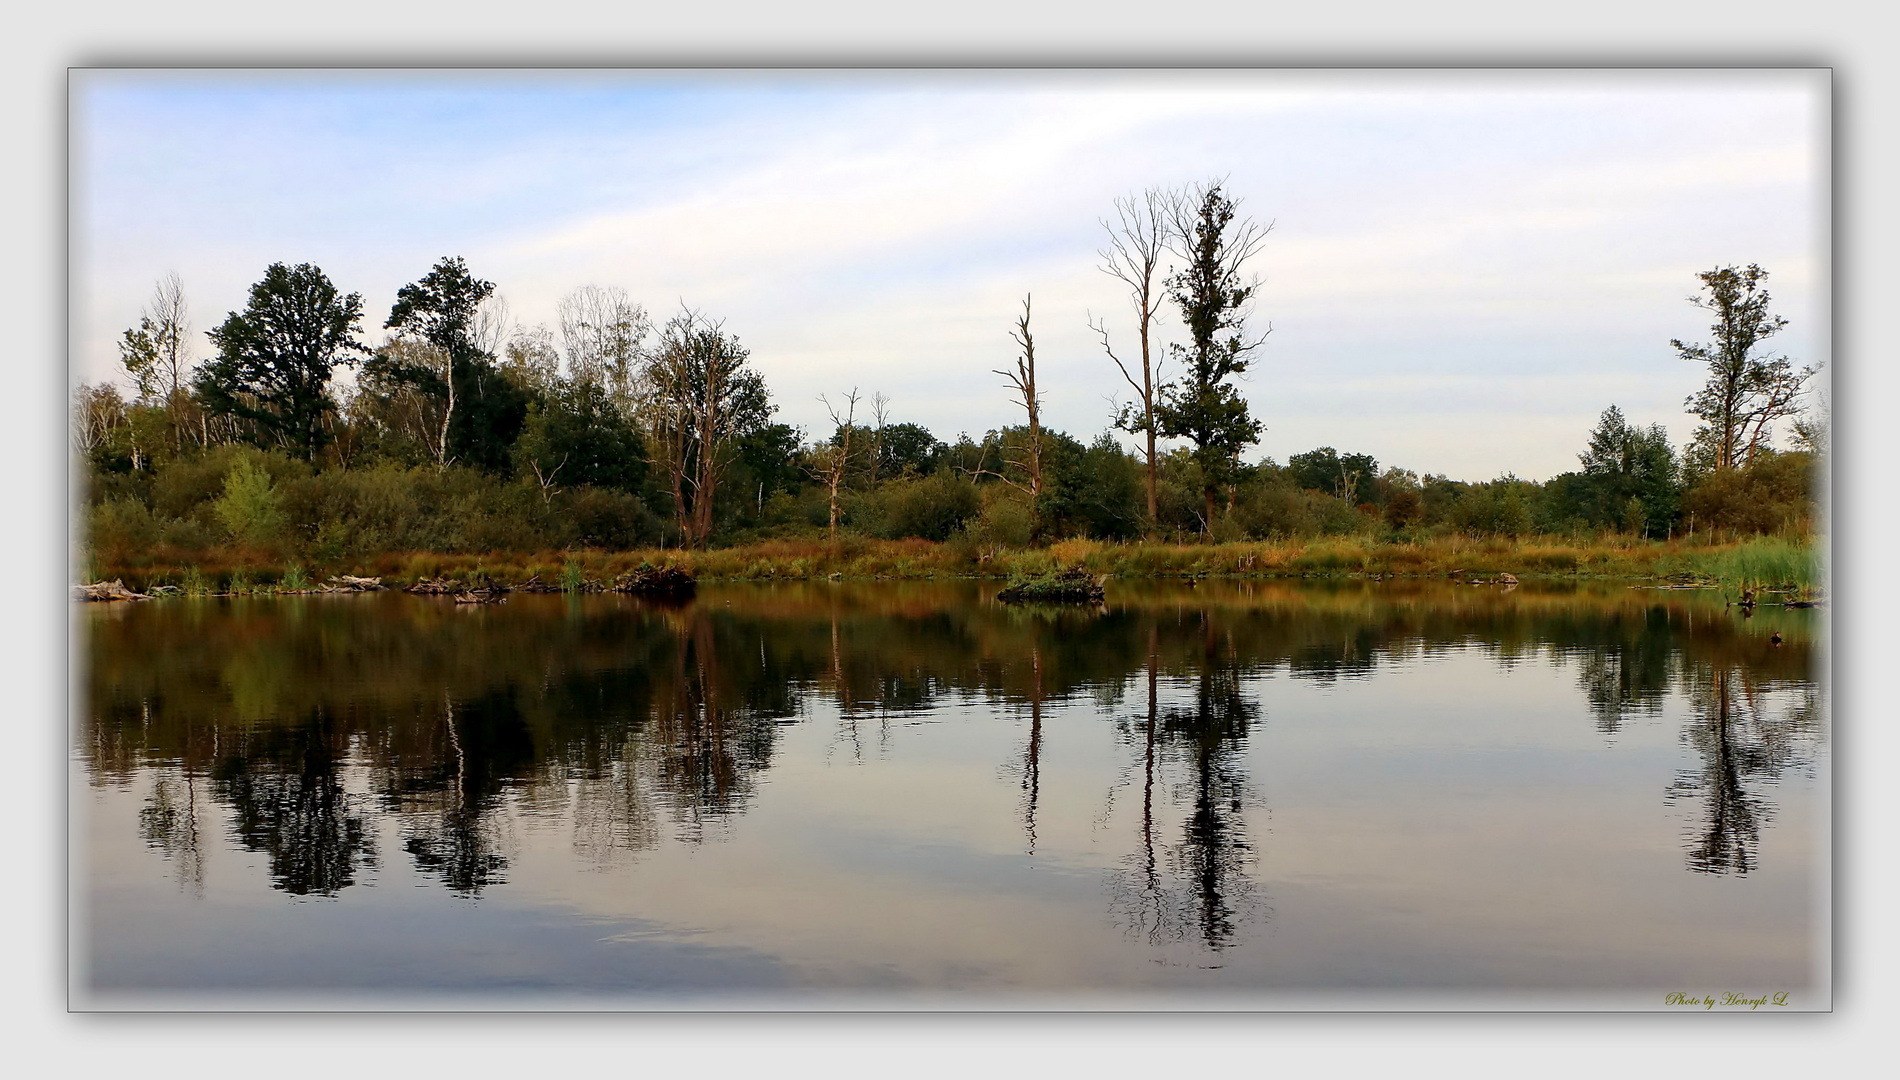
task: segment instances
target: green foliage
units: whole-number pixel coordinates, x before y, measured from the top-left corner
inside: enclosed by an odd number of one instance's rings
[[[535,483],[550,495],[557,487],[584,485],[638,493],[646,481],[646,459],[639,435],[598,384],[558,382],[544,399],[529,406],[525,423],[511,450],[520,478]]]
[[[936,541],[948,540],[980,513],[981,505],[976,485],[944,470],[925,476],[903,475],[853,499],[847,519],[852,526],[869,535],[889,539],[918,538]]]
[[[1603,413],[1579,459],[1584,471],[1555,478],[1547,493],[1548,517],[1557,520],[1573,519],[1590,526],[1616,528],[1635,535],[1666,535],[1675,526],[1680,500],[1680,472],[1677,460],[1660,423],[1644,429],[1630,424],[1614,404]],[[1632,515],[1632,503],[1641,508]]]
[[[1232,518],[1238,535],[1256,539],[1284,540],[1296,537],[1345,535],[1364,531],[1376,525],[1377,519],[1367,517],[1342,500],[1318,491],[1302,489],[1285,476],[1258,477],[1241,487]]]
[[[1452,524],[1466,534],[1476,536],[1522,537],[1534,531],[1533,509],[1536,486],[1509,476],[1485,484],[1471,485],[1459,499],[1451,515]]]
[[[384,327],[398,333],[399,342],[426,344],[427,351],[392,348],[381,351],[367,370],[371,386],[386,397],[406,392],[429,403],[427,413],[436,424],[447,415],[447,445],[434,435],[437,452],[451,461],[498,474],[511,471],[510,448],[528,417],[529,394],[522,382],[505,374],[477,338],[481,304],[494,293],[494,283],[472,277],[461,257],[444,257],[422,278],[400,288]]]
[[[1353,507],[1370,499],[1378,478],[1378,463],[1372,456],[1358,453],[1340,455],[1329,445],[1289,458],[1286,470],[1292,480],[1301,488],[1330,493]]]
[[[1141,466],[1135,457],[1123,451],[1114,438],[1105,432],[1086,448],[1066,434],[1045,432],[1044,490],[1037,506],[1044,537],[1090,537],[1098,539],[1131,539],[1141,534],[1146,501]]]
[[[320,269],[307,263],[291,269],[280,262],[268,267],[264,278],[252,286],[246,311],[233,313],[209,335],[219,353],[199,371],[195,388],[209,411],[246,421],[258,446],[284,448],[308,460],[328,437],[322,422],[335,406],[326,390],[336,367],[353,363],[354,354],[367,351],[355,337],[361,315],[361,296],[354,293],[342,296]]]
[[[147,507],[136,499],[118,496],[95,505],[88,515],[87,540],[97,561],[107,564],[123,562],[146,550],[157,538],[159,525]]]
[[[1759,456],[1744,468],[1719,470],[1702,477],[1683,497],[1683,507],[1697,531],[1718,530],[1733,534],[1766,534],[1807,530],[1813,514],[1814,461],[1810,454],[1794,452]]]
[[[1211,527],[1216,495],[1237,477],[1241,453],[1259,439],[1263,425],[1249,414],[1247,403],[1230,380],[1248,370],[1247,354],[1259,343],[1244,340],[1244,317],[1256,286],[1242,278],[1241,265],[1256,251],[1261,233],[1246,221],[1235,223],[1236,203],[1222,194],[1220,183],[1201,188],[1191,224],[1183,223],[1179,237],[1187,265],[1167,280],[1168,290],[1191,337],[1191,345],[1169,347],[1182,377],[1164,386],[1155,419],[1161,435],[1189,439],[1202,474],[1205,527]]]
[[[879,477],[894,478],[907,473],[922,476],[935,472],[944,462],[949,449],[947,445],[933,436],[929,430],[916,423],[887,424],[879,435],[880,450],[877,471]]]
[[[1704,389],[1686,399],[1684,407],[1704,421],[1696,436],[1692,457],[1698,467],[1718,471],[1747,465],[1768,449],[1769,424],[1799,412],[1798,403],[1815,368],[1794,369],[1788,357],[1760,354],[1758,346],[1787,326],[1787,320],[1769,311],[1770,296],[1762,284],[1769,273],[1752,263],[1745,268],[1719,267],[1697,275],[1708,295],[1690,298],[1693,303],[1714,315],[1709,344],[1686,344],[1678,339],[1670,342],[1682,359],[1703,365],[1708,373]]]
[[[238,462],[225,477],[222,494],[213,502],[213,513],[235,540],[254,547],[270,547],[279,542],[285,530],[286,520],[282,497],[273,485],[270,474],[247,458]]]
[[[133,380],[139,397],[146,399],[157,391],[161,329],[148,317],[142,317],[138,328],[125,330],[119,345],[122,365]]]
[[[1033,537],[1035,518],[1032,509],[1012,494],[997,493],[993,489],[985,494],[984,502],[977,520],[966,530],[972,539],[981,546],[993,548],[1021,548],[1029,545]]]

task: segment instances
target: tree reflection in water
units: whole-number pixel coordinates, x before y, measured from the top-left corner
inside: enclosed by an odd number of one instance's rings
[[[1694,717],[1683,736],[1702,756],[1701,769],[1681,776],[1669,792],[1672,799],[1702,801],[1702,822],[1687,837],[1687,865],[1694,871],[1713,874],[1746,874],[1756,868],[1761,830],[1774,813],[1763,786],[1775,783],[1785,770],[1812,764],[1805,748],[1818,727],[1818,706],[1813,688],[1806,686],[1792,705],[1784,705],[1757,683],[1747,669],[1720,665],[1694,673],[1689,681]]]
[[[348,733],[335,723],[327,710],[319,708],[298,721],[285,725],[247,730],[226,742],[210,773],[214,797],[232,809],[232,831],[245,850],[266,852],[271,876],[278,887],[293,895],[331,895],[355,882],[359,869],[374,865],[376,853],[359,800],[346,793],[337,770],[348,754]]]
[[[680,608],[621,598],[515,597],[505,609],[470,612],[410,597],[155,604],[87,615],[89,711],[77,748],[94,784],[147,784],[139,834],[195,889],[206,848],[227,827],[236,846],[266,853],[274,887],[300,895],[337,895],[377,865],[375,816],[390,820],[410,863],[451,890],[473,896],[507,878],[515,829],[562,823],[576,851],[597,863],[632,858],[670,841],[703,842],[752,805],[785,725],[823,701],[849,739],[867,709],[887,718],[971,701],[1024,707],[1027,725],[1006,772],[1020,788],[1019,826],[1032,853],[1050,835],[1043,826],[1062,761],[1050,722],[1052,704],[1090,701],[1117,726],[1142,796],[1135,848],[1115,882],[1114,916],[1141,939],[1226,948],[1260,912],[1244,750],[1263,713],[1245,677],[1274,670],[1322,681],[1359,679],[1392,662],[1474,648],[1509,666],[1539,655],[1577,669],[1579,693],[1601,731],[1612,733],[1681,692],[1695,709],[1684,736],[1704,762],[1671,795],[1705,810],[1688,846],[1691,869],[1718,874],[1753,870],[1775,777],[1809,760],[1821,728],[1810,669],[1816,624],[1809,613],[1776,615],[1786,644],[1771,648],[1762,617],[1748,624],[1695,596],[1407,586],[1316,588],[1279,584],[1128,587],[1106,612],[1024,611],[991,604],[980,585],[818,584],[715,590]]]
[[[1161,708],[1159,696],[1159,649],[1155,628],[1151,626],[1146,681],[1146,713],[1139,728],[1143,775],[1140,844],[1131,869],[1114,884],[1111,906],[1132,932],[1156,945],[1183,940],[1192,930],[1206,947],[1217,951],[1232,945],[1242,921],[1259,910],[1256,885],[1249,874],[1255,860],[1242,813],[1250,797],[1239,762],[1250,727],[1260,716],[1260,706],[1243,697],[1239,661],[1232,648],[1217,648],[1212,621],[1203,616],[1200,661],[1195,667],[1192,703]],[[1174,797],[1188,806],[1178,842],[1163,847],[1167,871],[1162,870],[1156,855],[1156,772],[1172,762],[1187,778],[1176,785]]]

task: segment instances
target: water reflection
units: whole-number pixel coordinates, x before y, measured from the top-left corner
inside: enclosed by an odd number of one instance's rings
[[[1739,875],[1755,869],[1779,777],[1812,764],[1821,726],[1811,668],[1817,617],[1810,611],[1744,621],[1703,597],[1622,589],[1594,592],[1409,585],[1321,588],[1260,584],[1123,590],[1105,612],[1002,608],[979,585],[818,585],[707,588],[688,606],[658,606],[623,597],[516,596],[504,607],[473,610],[406,596],[158,603],[85,612],[90,648],[88,719],[78,745],[93,783],[143,787],[139,834],[188,889],[202,887],[204,853],[221,844],[264,854],[273,886],[296,896],[336,896],[361,883],[383,858],[399,859],[453,893],[474,898],[507,882],[521,851],[510,820],[560,822],[574,853],[600,866],[637,859],[669,843],[706,844],[757,804],[788,725],[818,714],[837,716],[837,742],[852,764],[893,752],[891,718],[946,716],[948,707],[974,702],[1022,722],[1019,747],[997,765],[1015,785],[1023,852],[1036,856],[1063,761],[1051,758],[1052,709],[1087,706],[1118,734],[1124,763],[1119,798],[1140,797],[1140,812],[1119,821],[1108,911],[1130,936],[1159,946],[1185,943],[1217,955],[1270,917],[1255,825],[1273,802],[1249,772],[1248,748],[1270,724],[1259,677],[1270,673],[1329,687],[1451,652],[1478,650],[1505,670],[1537,658],[1574,670],[1582,717],[1606,738],[1662,716],[1673,694],[1690,703],[1682,735],[1703,763],[1662,795],[1697,816],[1683,847],[1691,871]],[[878,743],[868,752],[859,722],[875,717]],[[379,851],[378,835],[398,836],[399,851]]]
[[[1691,870],[1713,874],[1746,874],[1755,868],[1761,830],[1775,812],[1768,790],[1787,770],[1810,766],[1812,739],[1818,728],[1817,695],[1812,685],[1795,689],[1792,701],[1785,701],[1747,668],[1719,664],[1689,674],[1695,718],[1685,729],[1685,738],[1701,755],[1701,770],[1683,775],[1672,789],[1672,797],[1701,803],[1703,820],[1687,839],[1687,864]]]

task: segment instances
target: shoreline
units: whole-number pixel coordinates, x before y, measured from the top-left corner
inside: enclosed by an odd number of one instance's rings
[[[378,579],[390,590],[434,580],[483,581],[511,589],[538,579],[558,591],[584,591],[583,582],[609,582],[642,566],[677,567],[704,581],[817,581],[1019,580],[1073,567],[1117,580],[1437,580],[1509,584],[1501,575],[1523,581],[1648,581],[1691,587],[1817,587],[1819,539],[1758,538],[1721,544],[1623,539],[1589,543],[1537,537],[1518,541],[1454,537],[1415,542],[1363,541],[1352,538],[1215,544],[1061,542],[1042,548],[984,550],[959,542],[844,540],[839,542],[775,540],[722,548],[463,553],[399,552],[320,561],[246,550],[154,554],[150,559],[75,567],[73,586],[118,580],[135,593],[157,588],[189,595],[320,592],[325,582],[347,576]]]

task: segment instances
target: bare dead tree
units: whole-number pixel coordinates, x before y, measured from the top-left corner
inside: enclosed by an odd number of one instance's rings
[[[560,460],[551,466],[546,466],[536,455],[526,455],[529,466],[535,477],[544,500],[544,505],[551,505],[552,495],[555,491],[554,484],[557,474],[566,463],[570,455],[564,451]]]
[[[1027,417],[1028,441],[1019,458],[1006,462],[1023,470],[1027,477],[1026,487],[1021,485],[1033,499],[1041,494],[1042,486],[1042,442],[1040,420],[1040,397],[1037,389],[1033,337],[1030,329],[1031,297],[1026,295],[1022,314],[1010,336],[1020,350],[1013,372],[995,368],[995,373],[1003,376],[1019,396]]]
[[[1129,300],[1137,317],[1141,372],[1140,382],[1113,349],[1105,319],[1088,323],[1101,338],[1103,347],[1139,400],[1119,410],[1114,423],[1122,430],[1145,436],[1145,482],[1149,522],[1157,518],[1157,435],[1155,413],[1161,381],[1159,360],[1151,346],[1151,333],[1165,297],[1160,277],[1181,198],[1178,194],[1150,186],[1138,197],[1126,196],[1115,199],[1117,221],[1101,220],[1109,237],[1108,246],[1098,251],[1102,271],[1129,287]]]
[[[492,357],[500,358],[504,353],[507,343],[515,336],[517,329],[508,301],[498,292],[485,298],[476,309],[469,330],[470,341],[478,351]]]
[[[631,413],[633,392],[641,366],[644,342],[654,328],[643,306],[632,302],[623,288],[589,285],[572,290],[557,303],[557,315],[570,378],[603,387],[626,410]]]
[[[873,424],[870,434],[870,442],[868,468],[868,478],[872,486],[876,484],[882,457],[884,430],[888,420],[889,397],[881,392],[876,392],[871,399],[871,405]]]
[[[180,391],[192,365],[187,343],[191,327],[189,308],[180,276],[175,272],[168,272],[156,285],[146,316],[155,328],[155,343],[158,347],[158,373],[169,397]]]
[[[839,497],[851,462],[851,445],[854,432],[855,407],[859,399],[858,388],[854,388],[843,396],[845,414],[840,418],[838,407],[824,395],[819,396],[838,433],[836,444],[821,444],[813,450],[807,467],[810,474],[827,488],[829,504],[829,541],[835,545],[840,516]]]

